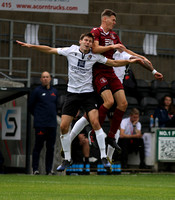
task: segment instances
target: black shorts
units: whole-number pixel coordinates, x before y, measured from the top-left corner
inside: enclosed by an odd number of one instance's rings
[[[86,93],[73,93],[67,92],[66,98],[64,103],[62,111],[62,115],[67,115],[75,117],[79,109],[82,107],[88,115],[88,112],[94,109],[98,109],[97,106],[97,102],[96,97],[94,92]]]

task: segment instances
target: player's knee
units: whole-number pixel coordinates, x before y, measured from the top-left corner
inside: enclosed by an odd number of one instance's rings
[[[110,108],[112,107],[114,103],[114,99],[113,98],[109,98],[109,99],[104,100],[104,106],[109,109]]]
[[[68,133],[69,129],[69,127],[64,124],[61,123],[60,125],[61,133],[64,134]]]
[[[101,127],[99,122],[96,118],[95,120],[93,120],[92,119],[91,124],[94,130],[99,130]]]
[[[88,138],[85,138],[84,143],[87,145],[89,145],[89,141]]]
[[[80,145],[83,146],[90,144],[89,143],[89,142],[87,138],[84,138],[80,140]]]
[[[124,100],[120,102],[117,106],[119,109],[125,111],[127,109],[128,103],[126,100]]]

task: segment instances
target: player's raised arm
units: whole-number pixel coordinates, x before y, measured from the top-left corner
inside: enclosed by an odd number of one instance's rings
[[[38,51],[49,54],[57,54],[57,50],[58,49],[47,46],[43,45],[35,45],[27,43],[22,42],[17,40],[16,42],[20,45],[24,47],[26,47],[38,50]]]
[[[141,62],[143,61],[139,58],[135,58],[137,59],[123,60],[117,60],[107,59],[107,62],[105,64],[111,67],[118,67],[127,65],[131,63],[136,63]]]
[[[99,45],[99,41],[95,41],[93,42],[92,51],[93,53],[97,53],[100,54],[113,49],[118,49],[125,50],[125,46],[121,44],[110,45],[108,46],[103,46]]]
[[[155,78],[156,79],[161,81],[162,79],[163,81],[163,75],[159,72],[156,71],[158,70],[155,70],[151,63],[146,60],[142,60],[142,59],[137,62],[146,69],[150,71],[151,71]],[[134,59],[137,57],[133,57]]]
[[[146,62],[150,64],[148,65],[152,65],[151,61],[147,59],[147,58],[132,51],[126,48],[123,50],[125,51],[129,54],[135,57],[138,57],[142,59]]]

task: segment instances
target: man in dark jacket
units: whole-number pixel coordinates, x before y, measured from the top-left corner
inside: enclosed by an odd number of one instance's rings
[[[41,80],[41,85],[36,88],[35,88],[30,97],[29,102],[29,110],[32,114],[34,117],[35,139],[35,143],[33,151],[32,168],[33,166],[33,174],[37,175],[39,172],[38,168],[39,166],[39,161],[40,153],[43,147],[45,140],[46,142],[46,156],[45,160],[46,166],[46,174],[53,174],[52,169],[54,151],[54,147],[56,138],[56,133],[57,123],[56,119],[57,111],[57,107],[58,95],[57,90],[50,85],[51,79],[51,77],[49,73],[45,71],[41,75],[40,82]]]

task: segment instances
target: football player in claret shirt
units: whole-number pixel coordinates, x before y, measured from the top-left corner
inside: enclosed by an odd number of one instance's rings
[[[114,71],[113,68],[109,68],[106,64],[100,63],[96,63],[93,67],[93,79],[94,87],[103,100],[103,104],[99,108],[99,119],[101,127],[107,115],[107,114],[114,103],[115,99],[117,107],[115,108],[109,132],[106,139],[107,144],[115,148],[119,151],[121,150],[117,144],[115,139],[115,135],[120,125],[122,118],[127,107],[127,102],[122,83],[120,81]],[[93,28],[91,32],[94,37],[94,42],[91,50],[95,53],[99,53],[110,59],[115,59],[114,54],[117,49],[120,53],[124,52],[128,54],[133,58],[139,58],[143,61],[138,63],[146,69],[150,71],[154,75],[155,79],[161,80],[163,79],[163,75],[155,70],[152,65],[152,64],[148,59],[129,50],[122,44],[117,34],[112,30],[116,22],[116,13],[109,9],[105,9],[101,15],[101,27]],[[72,130],[71,133],[80,132],[85,125],[87,125],[87,118],[88,117],[84,116],[77,121]],[[95,135],[93,129],[90,134],[91,138]]]
[[[115,141],[115,135],[120,125],[122,118],[127,107],[127,102],[123,87],[120,81],[114,72],[112,68],[107,67],[105,64],[99,63],[95,63],[93,70],[94,86],[96,90],[101,96],[104,102],[99,109],[99,120],[101,125],[102,125],[110,108],[111,108],[115,100],[117,104],[113,117],[109,132],[106,139],[107,143],[113,147],[118,148],[118,146]],[[117,34],[112,30],[116,23],[116,13],[109,9],[105,9],[101,15],[101,26],[90,30],[94,37],[94,42],[91,50],[95,53],[99,53],[110,59],[112,59],[116,49],[121,49],[125,51],[131,55],[143,59],[144,65],[143,66],[154,74],[156,79],[157,78],[161,80],[163,76],[154,69],[150,61],[146,58],[131,51],[124,46],[120,40]]]

